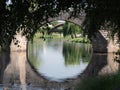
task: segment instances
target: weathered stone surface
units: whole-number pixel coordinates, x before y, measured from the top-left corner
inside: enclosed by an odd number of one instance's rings
[[[22,31],[18,32],[15,36],[16,39],[14,40],[12,40],[12,42],[10,46],[10,50],[13,51],[26,51],[27,49],[27,38],[24,36],[22,36]]]

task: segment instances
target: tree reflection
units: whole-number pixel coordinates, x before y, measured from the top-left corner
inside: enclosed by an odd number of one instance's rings
[[[31,63],[36,67],[38,67],[40,64],[40,60],[39,59],[41,58],[38,58],[39,54],[40,45],[38,44],[41,44],[36,42],[38,41],[34,42],[36,41],[30,42],[32,41],[28,42],[28,58],[30,62]]]
[[[86,63],[87,61],[88,63],[91,57],[92,52],[91,54],[92,50],[91,52],[91,45],[76,43],[64,42],[63,45],[63,55],[65,59],[65,65],[76,65],[80,64],[80,62]]]

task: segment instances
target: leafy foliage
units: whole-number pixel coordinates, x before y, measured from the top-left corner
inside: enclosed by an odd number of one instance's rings
[[[120,1],[118,0],[86,0],[86,5],[85,9],[87,16],[86,14],[86,19],[84,23],[84,27],[85,27],[87,34],[88,32],[90,37],[91,36],[93,32],[98,32],[96,31],[102,27],[100,26],[104,27],[101,29],[109,30],[111,31],[111,35],[114,36],[115,33],[117,33],[119,38],[120,34],[119,36],[120,32],[120,17],[119,19],[120,15],[120,5],[119,7]]]
[[[0,46],[9,46],[11,42],[11,41],[14,37],[14,36],[20,29],[23,30],[23,35],[24,35],[29,39],[33,37],[37,30],[42,24],[47,22],[50,17],[55,17],[59,15],[61,11],[70,13],[71,16],[69,17],[78,17],[84,10],[86,14],[86,19],[84,23],[83,22],[83,26],[90,37],[93,35],[95,35],[94,32],[98,32],[96,31],[102,27],[100,26],[106,26],[106,22],[110,24],[107,24],[107,28],[105,27],[106,29],[110,29],[111,32],[112,30],[112,35],[113,37],[116,32],[119,38],[120,38],[120,15],[120,1],[118,0],[10,0],[12,2],[7,4],[5,3],[9,1],[9,0],[0,0],[0,24]]]
[[[76,34],[82,34],[83,32],[82,28],[79,26],[75,24],[68,22],[66,22],[63,27],[63,33],[64,37],[68,35],[71,35],[72,38],[76,38],[77,37]]]

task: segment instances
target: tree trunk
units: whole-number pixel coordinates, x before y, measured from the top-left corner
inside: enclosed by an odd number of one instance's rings
[[[71,36],[72,40],[74,37],[74,35],[72,33]]]
[[[2,43],[1,48],[2,51],[10,51],[10,46],[5,44],[6,43]]]
[[[77,36],[78,35],[74,34],[75,38],[77,38]]]

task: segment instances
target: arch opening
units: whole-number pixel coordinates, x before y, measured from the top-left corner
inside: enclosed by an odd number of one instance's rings
[[[35,32],[35,36],[38,37],[39,32],[41,35],[40,37],[44,39],[45,41],[45,38],[52,38],[53,37],[55,33],[59,33],[60,35],[61,36],[65,38],[68,36],[70,39],[70,36],[72,40],[73,38],[73,41],[85,43],[90,43],[90,38],[89,40],[88,36],[84,31],[82,25],[80,25],[77,23],[73,21],[72,23],[72,21],[64,20],[54,20],[56,21],[52,21],[48,23],[46,23],[38,29],[36,33]]]
[[[80,75],[87,65],[91,57],[92,52],[91,47],[91,45],[82,44],[77,42],[77,43],[70,41],[64,41],[62,37],[62,40],[61,37],[56,39],[56,37],[51,39],[51,37],[47,37],[46,41],[45,39],[44,41],[44,37],[41,41],[39,36],[36,36],[40,34],[36,32],[35,43],[33,39],[33,44],[29,46],[28,47],[28,55],[29,61],[34,67],[40,74],[41,75],[50,80],[57,81],[63,81],[67,79],[72,79],[78,77]],[[66,21],[62,21],[61,20],[53,22],[52,21],[49,25],[48,23],[47,26],[51,26],[51,24],[56,26],[57,28],[61,29],[61,27],[63,30],[65,26],[70,26],[69,29],[73,29],[73,27],[77,27],[77,29],[80,29],[80,27],[75,24],[71,23],[71,21],[69,25],[65,25]],[[50,36],[56,35],[52,33],[57,33],[57,35],[61,32],[57,32],[51,31],[50,35],[51,33],[52,35]],[[68,34],[68,39],[73,39],[69,33]],[[77,36],[79,37],[73,37],[79,39],[82,36]],[[79,33],[83,34],[83,32],[78,32],[80,31],[74,33]],[[59,67],[59,70],[56,71],[56,68]],[[38,40],[36,40],[37,37],[40,39]],[[61,23],[62,24],[62,28],[61,25]],[[60,24],[60,27],[59,26]],[[39,30],[38,31],[39,33]],[[72,72],[74,73],[71,73]]]

